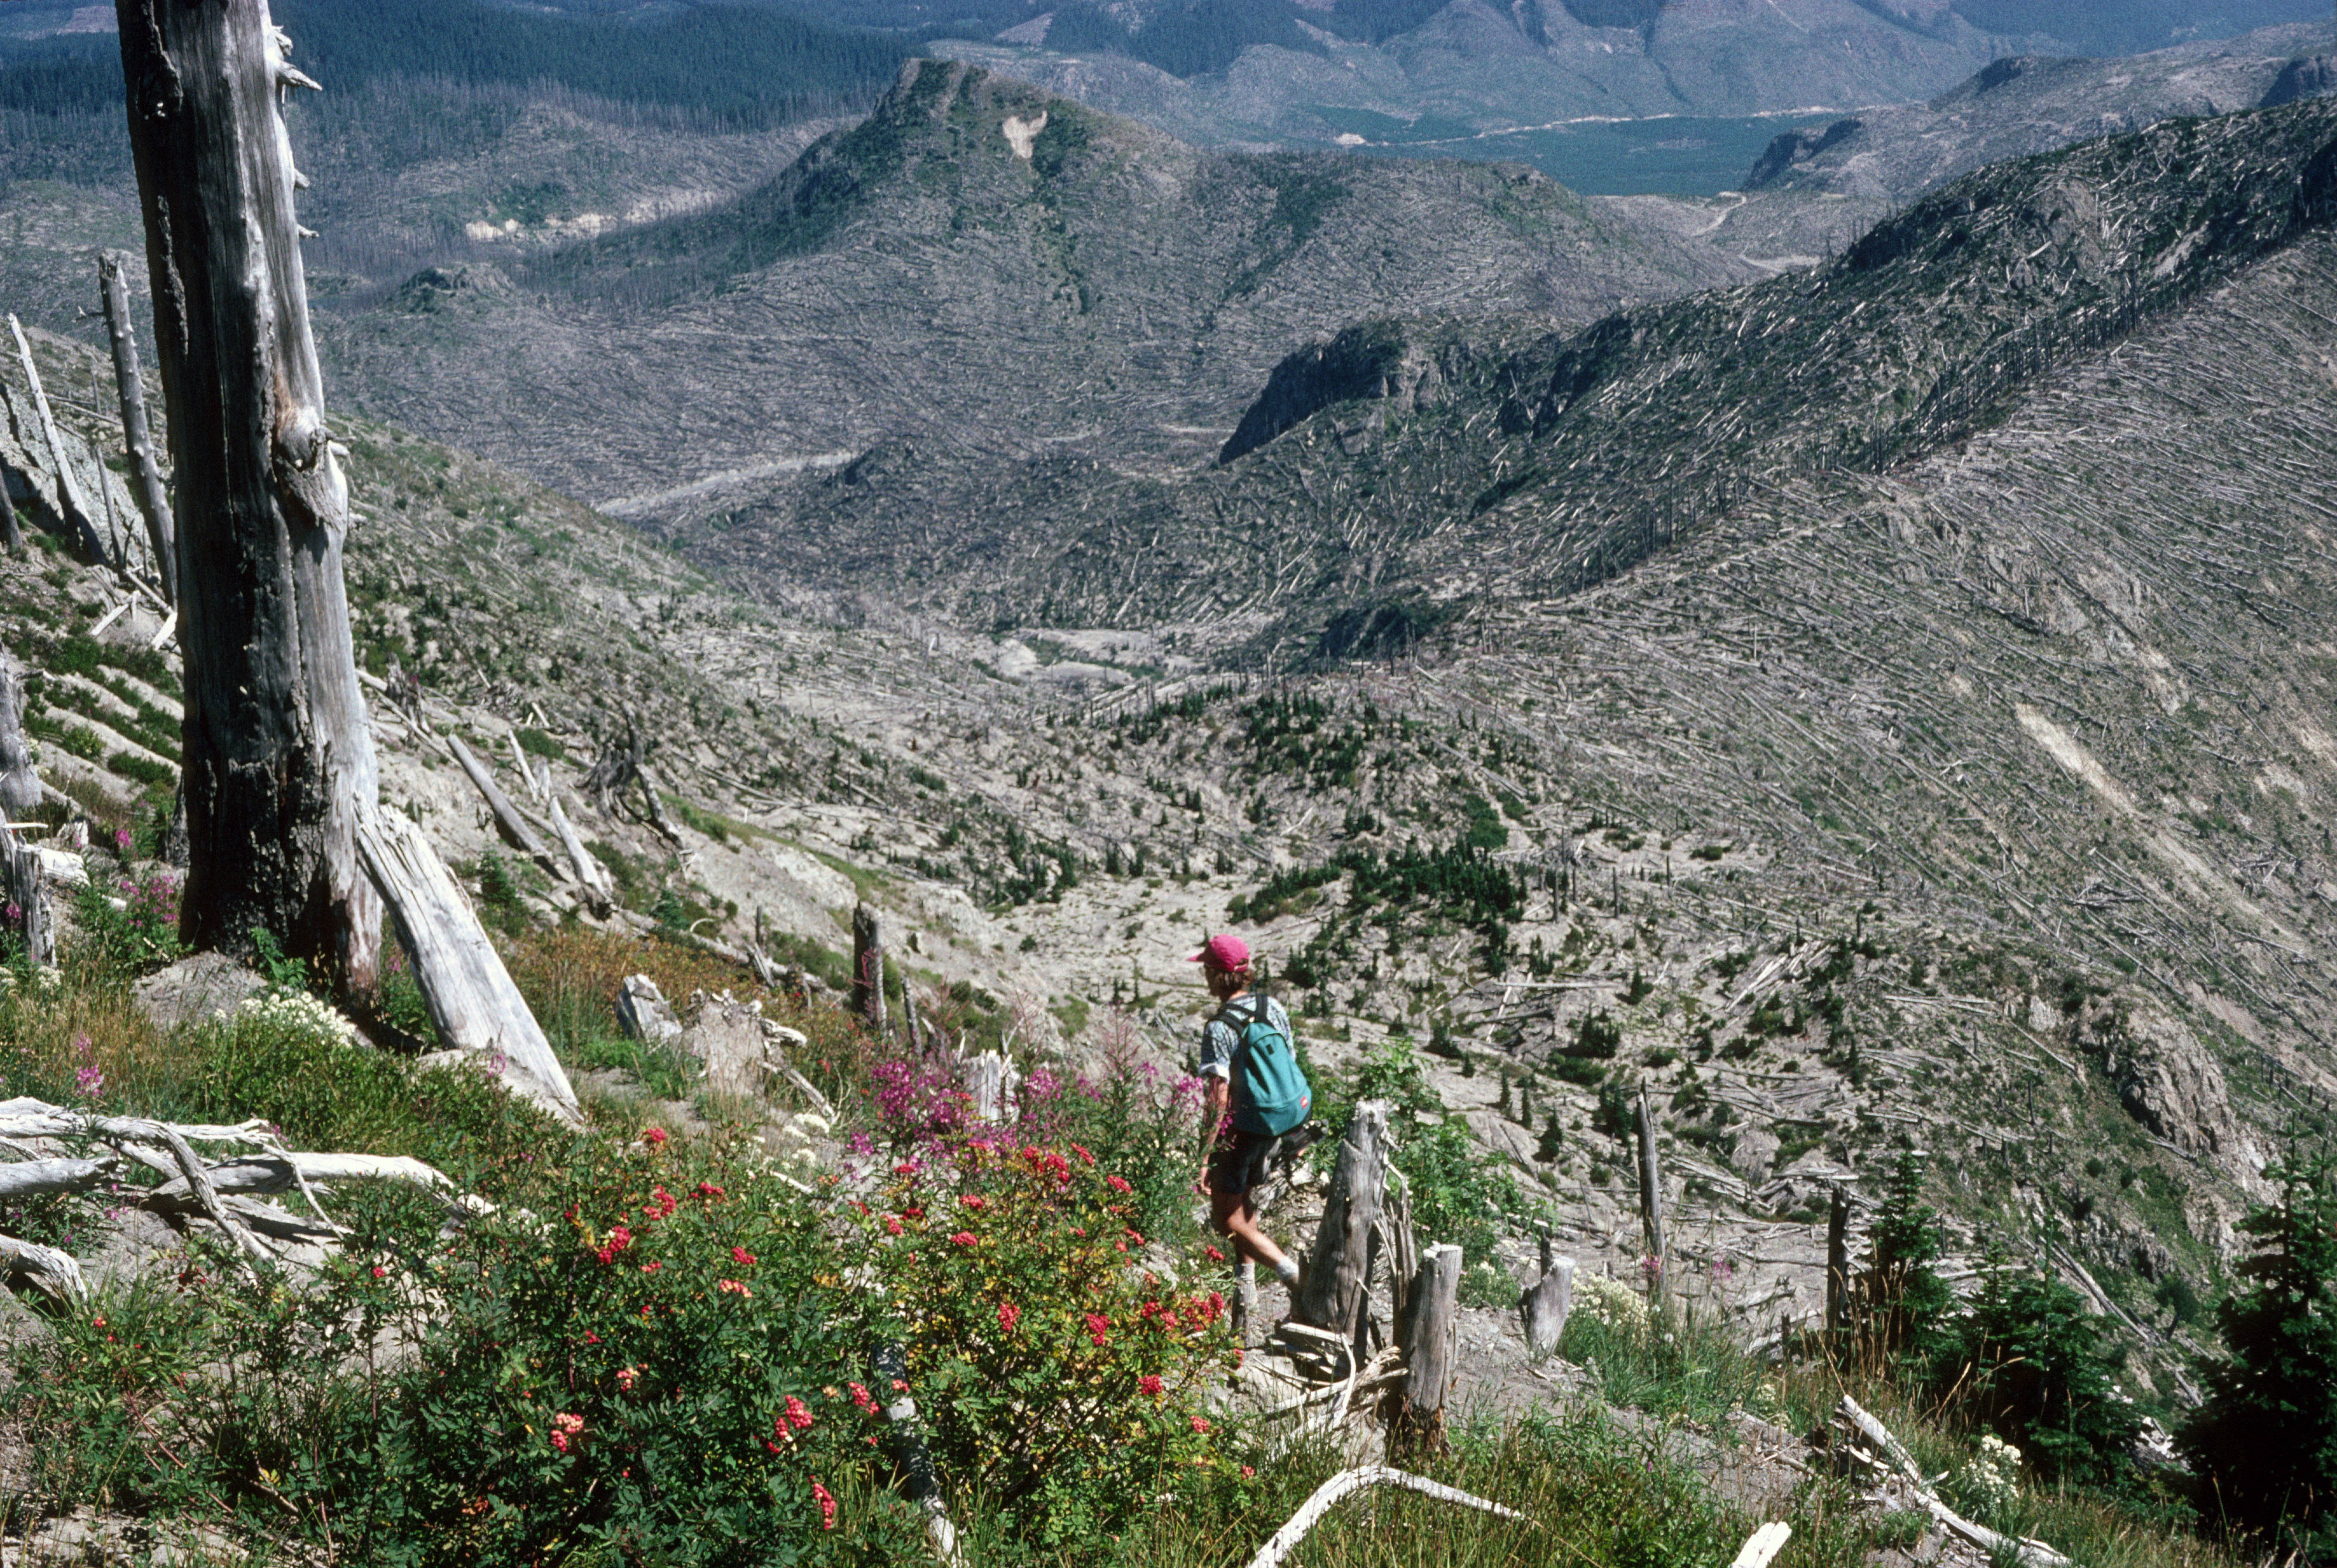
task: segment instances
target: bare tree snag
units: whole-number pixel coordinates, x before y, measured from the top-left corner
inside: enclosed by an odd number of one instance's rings
[[[56,471],[56,489],[64,521],[82,531],[83,548],[100,563],[108,560],[108,554],[73,469],[55,424],[28,344],[17,317],[12,313],[7,317],[45,443]]]
[[[1444,1447],[1444,1407],[1454,1366],[1457,1328],[1457,1291],[1462,1271],[1462,1249],[1448,1243],[1431,1247],[1420,1260],[1408,1293],[1411,1305],[1406,1332],[1401,1344],[1406,1372],[1401,1407],[1389,1437],[1391,1451],[1437,1453]]]
[[[1824,1303],[1824,1325],[1829,1337],[1843,1328],[1850,1282],[1847,1240],[1850,1203],[1846,1191],[1838,1185],[1832,1190],[1829,1207]]]
[[[359,823],[355,836],[367,872],[379,886],[395,921],[398,939],[414,963],[417,984],[435,1027],[450,1047],[485,1057],[514,1089],[572,1125],[582,1123],[575,1097],[559,1060],[455,881],[412,820],[385,808]]]
[[[353,656],[341,560],[351,511],[324,411],[322,381],[310,331],[293,196],[296,176],[279,99],[294,87],[316,85],[290,65],[263,0],[117,0],[129,130],[141,197],[177,494],[176,550],[185,687],[182,757],[191,855],[180,934],[194,949],[248,949],[253,928],[268,928],[289,955],[323,960],[343,995],[367,999],[377,987],[379,903],[359,863],[355,835],[376,797],[376,770]]]
[[[886,1028],[886,1007],[884,986],[884,953],[880,917],[872,907],[863,901],[856,906],[853,917],[854,968],[850,1005],[873,1037],[882,1037]]]
[[[1636,1109],[1636,1125],[1638,1150],[1641,1218],[1649,1257],[1653,1261],[1650,1278],[1651,1290],[1659,1304],[1667,1291],[1667,1253],[1656,1127],[1644,1084],[1639,1090]]]
[[[582,783],[581,788],[592,795],[602,815],[613,819],[623,793],[637,776],[646,751],[637,728],[629,726],[623,743],[608,742]]]
[[[41,803],[42,794],[39,779],[22,730],[25,694],[17,663],[5,648],[0,648],[0,815],[8,820],[23,820]]]
[[[8,491],[5,469],[0,469],[0,543],[4,543],[8,554],[13,557],[22,557],[25,547],[20,521]]]
[[[451,753],[485,801],[503,838],[513,848],[526,855],[548,874],[557,878],[569,875],[568,868],[552,856],[520,813],[494,780],[491,774],[458,736],[450,731],[444,737]]]
[[[1375,1099],[1357,1104],[1343,1140],[1310,1256],[1307,1274],[1292,1309],[1295,1321],[1347,1336],[1353,1333],[1364,1305],[1372,1231],[1380,1214],[1388,1154],[1389,1102]]]
[[[132,463],[133,487],[166,601],[175,605],[177,599],[177,571],[172,514],[149,432],[142,374],[132,321],[122,253],[102,250],[98,264],[116,377],[126,449]]]

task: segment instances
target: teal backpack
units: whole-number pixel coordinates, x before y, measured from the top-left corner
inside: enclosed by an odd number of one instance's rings
[[[1249,999],[1253,1004],[1246,1018],[1237,1011],[1242,1001],[1228,1002],[1219,1012],[1217,1020],[1235,1031],[1237,1044],[1231,1062],[1233,1125],[1238,1132],[1280,1135],[1304,1125],[1311,1109],[1311,1088],[1299,1066],[1289,1037],[1267,1019],[1267,998],[1260,995]]]

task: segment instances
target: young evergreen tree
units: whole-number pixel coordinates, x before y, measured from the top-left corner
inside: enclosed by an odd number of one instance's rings
[[[2102,1483],[2116,1481],[2128,1470],[2141,1417],[2114,1387],[2118,1360],[2103,1344],[2109,1323],[2088,1313],[2085,1300],[2068,1286],[2041,1275],[2004,1268],[1991,1271],[1970,1313],[1941,1330],[1931,1373],[1934,1395],[1955,1404],[2021,1450],[2024,1459],[2047,1479]]]
[[[2203,1368],[2207,1398],[2177,1433],[2179,1446],[2204,1479],[2206,1496],[2234,1523],[2270,1539],[2275,1554],[2323,1563],[2337,1555],[2337,1160],[2323,1154],[2269,1170],[2283,1188],[2277,1204],[2253,1209],[2243,1225],[2262,1249],[2239,1268],[2248,1284],[2218,1305],[2216,1319],[2226,1352]]]
[[[1887,1356],[1932,1351],[1953,1296],[1934,1268],[1944,1245],[1937,1212],[1921,1200],[1928,1164],[1924,1154],[1912,1150],[1900,1153],[1885,1183],[1883,1200],[1873,1231],[1873,1267],[1863,1289],[1858,1328],[1861,1334]]]

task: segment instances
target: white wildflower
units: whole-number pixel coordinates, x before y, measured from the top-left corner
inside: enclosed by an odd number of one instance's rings
[[[357,1037],[354,1024],[326,1002],[304,992],[277,987],[245,998],[239,1010],[239,1021],[273,1029],[288,1035],[303,1035],[329,1044],[354,1045]]]
[[[1955,1489],[1961,1499],[1982,1514],[2001,1514],[2017,1502],[2021,1456],[2018,1448],[1990,1434],[1980,1437],[1976,1456],[1956,1475]]]
[[[1622,1282],[1604,1275],[1588,1274],[1577,1276],[1577,1298],[1572,1307],[1572,1315],[1600,1324],[1626,1339],[1638,1340],[1645,1338],[1650,1329],[1648,1304],[1639,1294]]]

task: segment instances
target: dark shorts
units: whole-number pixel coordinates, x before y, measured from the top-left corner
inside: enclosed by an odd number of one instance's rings
[[[1216,1144],[1208,1167],[1208,1182],[1211,1193],[1222,1195],[1245,1195],[1265,1181],[1267,1158],[1279,1141],[1279,1135],[1227,1130],[1221,1134]]]

